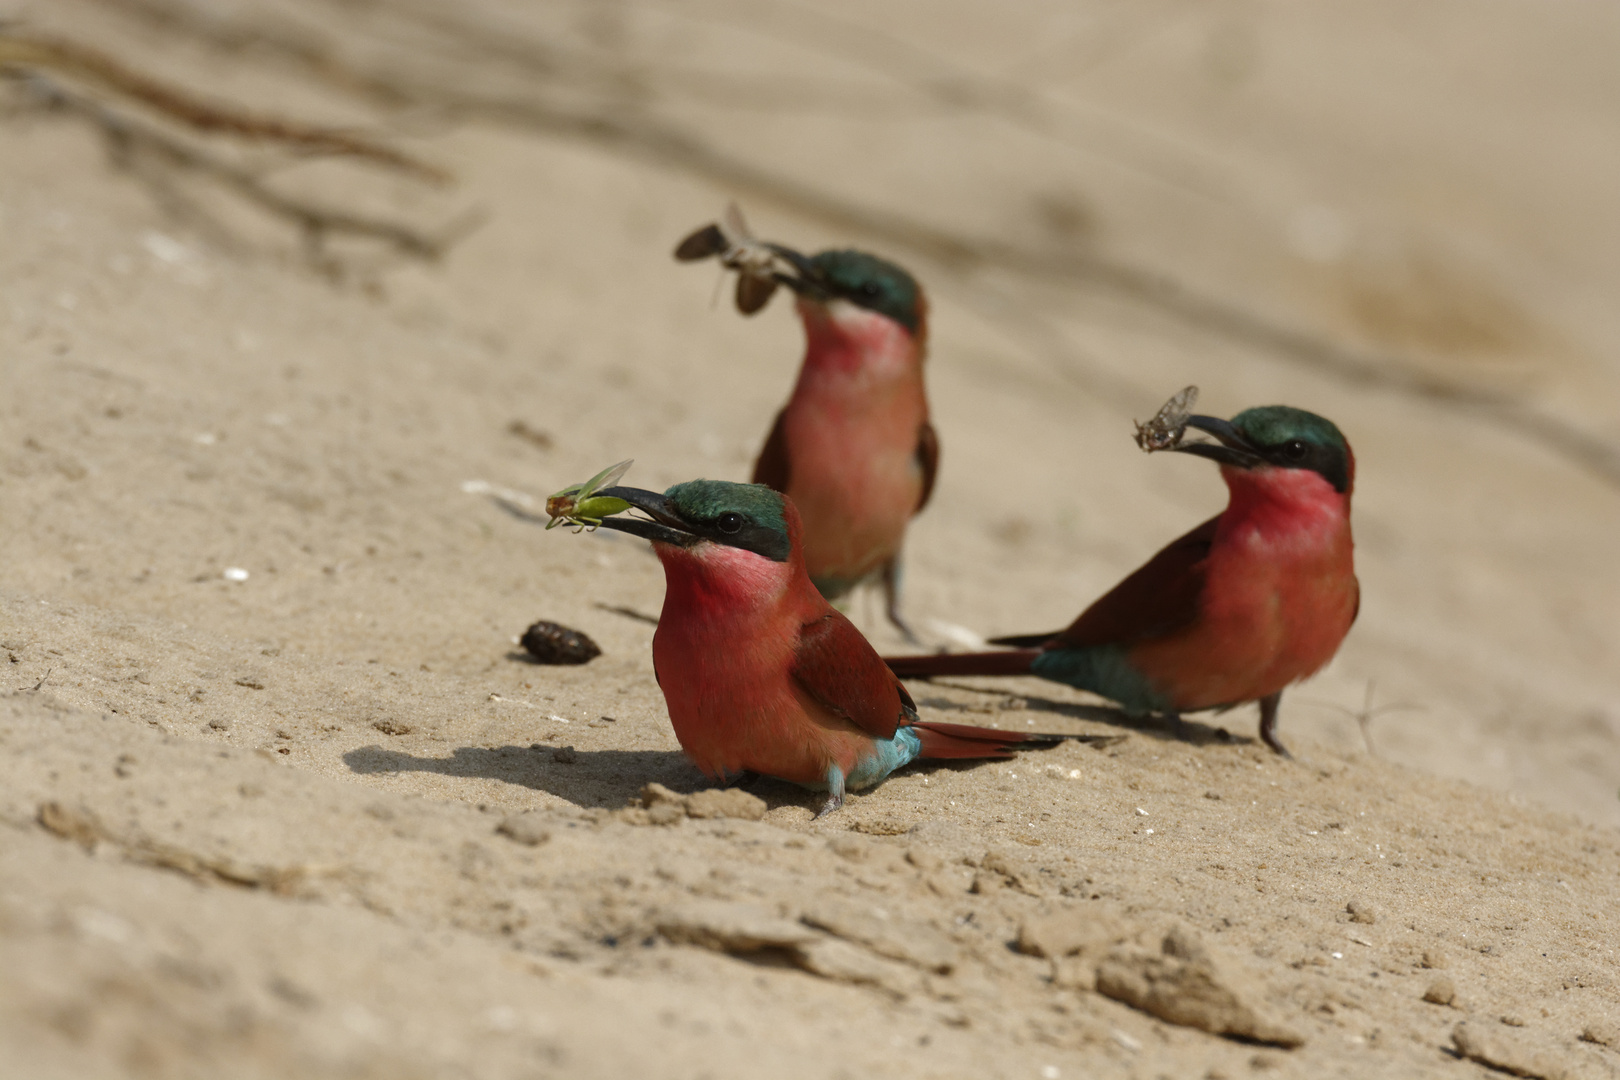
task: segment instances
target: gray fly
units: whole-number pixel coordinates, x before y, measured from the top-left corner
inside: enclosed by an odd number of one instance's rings
[[[1188,386],[1167,401],[1151,420],[1145,423],[1137,423],[1135,437],[1138,447],[1147,452],[1152,452],[1173,449],[1181,443],[1191,411],[1196,402],[1199,392],[1197,386]]]

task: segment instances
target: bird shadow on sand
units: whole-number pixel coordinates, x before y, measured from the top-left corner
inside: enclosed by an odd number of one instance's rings
[[[1223,726],[1185,718],[1178,724],[1161,716],[1132,714],[1113,706],[1063,702],[1037,695],[999,692],[953,683],[942,683],[946,688],[998,695],[1005,701],[1002,707],[989,709],[934,695],[922,696],[912,687],[917,703],[921,707],[965,714],[962,722],[977,723],[972,714],[993,718],[996,727],[1017,732],[1019,725],[1009,722],[1021,711],[1049,713],[1108,726],[1165,742],[1183,742],[1191,745],[1257,743],[1256,739],[1234,735]],[[1029,730],[1041,730],[1039,719],[1023,726]]]
[[[1183,717],[1179,723],[1157,715],[1134,715],[1115,707],[1064,702],[1032,695],[1021,695],[1026,708],[1109,725],[1164,742],[1180,742],[1192,745],[1258,743],[1258,739],[1235,735],[1223,726]]]
[[[683,794],[716,786],[678,751],[574,750],[552,745],[534,744],[530,746],[458,747],[446,757],[427,757],[373,745],[350,750],[342,757],[352,772],[365,775],[418,772],[473,779],[490,779],[546,792],[583,808],[618,808],[628,805],[649,782],[657,782]],[[783,781],[761,778],[743,785],[773,808],[782,805],[808,806],[824,797]]]

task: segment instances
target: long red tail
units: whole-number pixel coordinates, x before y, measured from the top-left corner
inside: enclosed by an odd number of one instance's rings
[[[925,721],[910,725],[921,741],[920,758],[933,759],[1007,758],[1013,756],[1015,750],[1047,747],[1072,737],[1059,734],[1012,731],[969,725]]]
[[[1027,674],[1034,659],[1041,651],[1036,649],[1015,649],[989,652],[950,654],[928,654],[898,657],[885,657],[884,661],[896,675],[902,678],[912,678],[947,675],[951,676],[974,675],[1014,675]]]

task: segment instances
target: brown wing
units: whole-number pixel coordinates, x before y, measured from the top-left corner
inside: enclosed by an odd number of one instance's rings
[[[791,465],[785,435],[784,410],[778,412],[771,431],[754,466],[751,482],[766,485],[779,492],[786,492],[791,478]]]
[[[916,456],[922,472],[922,489],[916,511],[921,511],[928,503],[934,488],[937,474],[940,450],[937,434],[931,423],[925,420],[919,430]]]
[[[803,626],[791,674],[804,690],[827,709],[846,718],[870,736],[880,739],[892,738],[899,725],[916,721],[915,707],[908,693],[859,631],[842,614],[835,611]]]
[[[1167,634],[1196,619],[1205,578],[1205,562],[1219,519],[1217,515],[1169,545],[1099,599],[1054,639],[1054,644],[1071,647],[1129,643]]]
[[[680,261],[693,261],[705,259],[718,255],[725,251],[728,245],[725,235],[718,225],[712,223],[698,229],[683,239],[675,250],[674,257]]]

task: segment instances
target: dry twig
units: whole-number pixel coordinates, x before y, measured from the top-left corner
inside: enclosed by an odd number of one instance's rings
[[[26,85],[41,105],[85,119],[103,134],[116,159],[128,165],[143,155],[173,168],[205,176],[263,210],[298,227],[312,250],[318,250],[327,236],[346,235],[382,241],[402,253],[435,260],[482,220],[482,211],[469,212],[433,236],[401,224],[315,204],[276,191],[251,170],[212,155],[156,127],[116,111],[88,96],[73,91],[36,71],[23,77]]]
[[[372,161],[435,183],[450,182],[449,172],[357,135],[337,129],[314,126],[204,101],[139,73],[97,50],[70,41],[0,33],[0,68],[32,72],[47,70],[90,83],[102,90],[138,102],[190,128],[207,134],[220,133],[246,140],[282,144],[307,153],[343,155]]]

